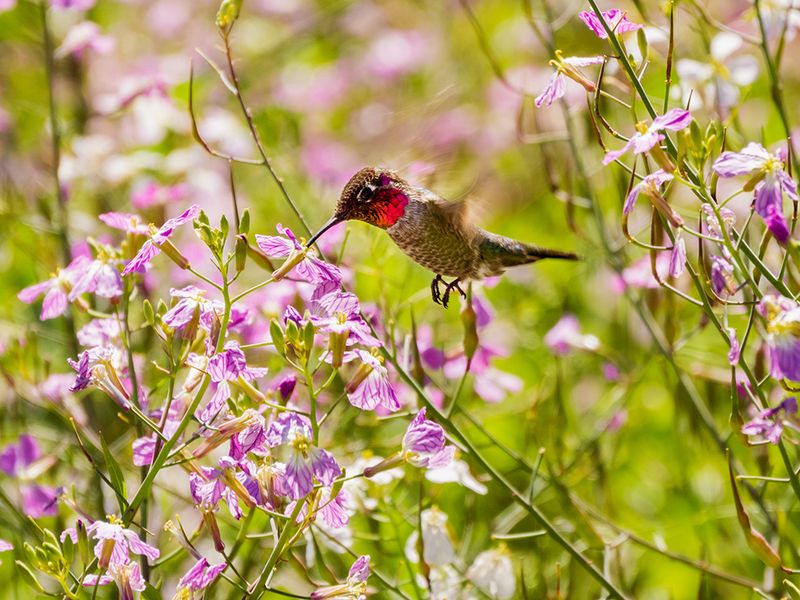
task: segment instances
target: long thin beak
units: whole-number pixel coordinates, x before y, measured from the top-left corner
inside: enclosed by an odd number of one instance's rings
[[[307,248],[311,247],[316,241],[320,237],[328,230],[339,223],[345,220],[344,217],[335,215],[327,222],[310,238],[306,244]]]

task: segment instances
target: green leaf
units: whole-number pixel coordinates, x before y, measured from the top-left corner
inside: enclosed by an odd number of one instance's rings
[[[284,335],[279,323],[275,318],[270,323],[270,336],[276,350],[281,356],[285,356],[285,344]]]
[[[44,589],[28,566],[24,563],[18,560],[15,562],[19,570],[18,572],[22,575],[22,579],[31,587],[39,593],[45,593]]]
[[[736,510],[738,520],[747,542],[750,547],[762,562],[769,567],[774,568],[781,568],[782,564],[782,560],[779,554],[769,543],[764,536],[753,527],[740,497],[733,468],[730,452],[728,450],[728,456],[729,474]]]

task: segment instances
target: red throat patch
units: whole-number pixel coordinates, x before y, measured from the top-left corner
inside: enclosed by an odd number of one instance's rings
[[[375,212],[375,225],[384,228],[388,228],[395,224],[404,214],[407,205],[409,201],[407,196],[404,192],[392,187],[384,187],[376,190],[373,196],[372,207]]]

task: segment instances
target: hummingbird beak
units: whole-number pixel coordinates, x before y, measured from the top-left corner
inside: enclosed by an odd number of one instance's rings
[[[344,216],[334,215],[310,238],[306,244],[306,248],[309,248],[328,230],[339,223],[345,220]]]

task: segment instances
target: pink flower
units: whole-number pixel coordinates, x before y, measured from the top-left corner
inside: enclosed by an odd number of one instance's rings
[[[535,105],[538,109],[544,105],[549,107],[558,99],[562,98],[566,92],[566,76],[583,86],[588,91],[593,91],[595,87],[594,83],[590,81],[580,72],[578,68],[592,65],[601,64],[605,61],[605,56],[581,57],[572,57],[562,58],[558,53],[556,59],[550,62],[555,67],[555,71],[551,77],[547,85],[540,95],[535,98]]]
[[[648,126],[643,123],[637,124],[637,132],[633,134],[622,149],[615,151],[608,151],[603,160],[604,165],[611,163],[630,150],[635,154],[640,154],[655,148],[666,137],[659,131],[666,130],[677,131],[688,127],[692,120],[691,114],[687,111],[679,108],[675,108],[658,117]]]
[[[726,296],[735,293],[736,289],[736,283],[733,276],[734,272],[734,268],[728,259],[722,256],[711,256],[711,287],[718,296]]]
[[[408,463],[415,467],[437,469],[449,465],[453,459],[455,449],[452,445],[447,445],[443,428],[438,424],[426,418],[426,410],[424,406],[410,423],[403,438],[401,450],[372,466],[365,468],[363,472],[364,476],[370,478],[381,472],[386,471],[404,463]]]
[[[73,301],[80,295],[84,293],[94,293],[98,296],[109,299],[118,298],[123,292],[121,276],[119,269],[120,261],[106,256],[95,258],[83,268],[68,296],[69,301]]]
[[[54,276],[43,282],[29,286],[20,291],[16,297],[24,303],[29,304],[36,300],[40,295],[44,294],[44,298],[40,318],[42,320],[52,319],[65,313],[69,303],[69,294],[72,288],[84,273],[90,260],[84,256],[80,256],[72,261],[67,267],[58,270]]]
[[[329,486],[342,472],[334,457],[328,452],[313,445],[313,434],[309,420],[304,416],[289,412],[283,412],[270,425],[267,432],[267,442],[270,448],[283,447],[288,451],[285,469],[284,483],[291,498],[297,500],[306,496],[312,491],[315,477],[322,485]]]
[[[333,600],[337,599],[348,600],[361,600],[366,598],[367,582],[370,572],[369,564],[370,560],[370,555],[362,555],[354,562],[349,571],[346,583],[338,585],[322,587],[311,593],[311,600]]]
[[[657,171],[648,175],[638,183],[633,186],[625,201],[623,208],[623,214],[628,215],[632,210],[639,195],[643,193],[649,195],[660,194],[659,189],[662,185],[673,180],[674,176],[670,173],[666,173],[662,168]]]
[[[766,341],[769,352],[772,376],[776,378],[785,378],[795,381],[800,381],[800,334],[800,305],[792,299],[773,295],[766,295],[757,306],[759,312],[766,321],[767,334]]]
[[[91,320],[79,330],[76,335],[78,342],[83,346],[88,348],[98,346],[113,345],[121,340],[120,321],[116,318],[97,318]]]
[[[114,563],[110,564],[105,575],[88,574],[83,580],[83,587],[94,587],[100,585],[106,585],[113,582],[117,584],[120,600],[134,600],[135,596],[134,592],[143,592],[146,588],[146,583],[142,575],[139,563],[135,561],[127,561],[123,563]]]
[[[210,422],[222,409],[225,403],[231,396],[229,382],[236,382],[240,378],[245,381],[250,381],[263,376],[268,372],[266,368],[251,368],[246,365],[246,358],[238,343],[233,340],[226,343],[222,352],[216,354],[209,359],[207,369],[212,381],[217,385],[217,389],[209,402],[198,415],[198,419],[204,423]]]
[[[653,275],[650,256],[643,256],[621,272],[618,277],[616,274],[612,279],[614,291],[621,294],[626,287],[645,289],[656,289],[660,287],[660,283]],[[663,252],[656,255],[656,271],[660,280],[664,280],[669,276],[670,262],[671,256]]]
[[[320,285],[316,288],[312,297],[312,308],[314,312],[311,319],[319,332],[329,334],[329,343],[328,347],[331,354],[331,362],[334,367],[340,367],[343,363],[345,347],[356,343],[372,347],[380,346],[380,341],[373,336],[369,326],[361,316],[360,304],[355,294],[342,292],[336,284],[333,292],[325,293],[325,286]],[[317,297],[318,292],[322,293],[321,297]]]
[[[424,66],[431,59],[433,40],[420,31],[415,29],[401,30],[383,30],[378,31],[368,50],[364,53],[365,61],[364,68],[370,76],[382,79],[387,82],[410,73]]]
[[[643,25],[634,23],[628,20],[627,15],[622,11],[618,9],[612,9],[607,11],[602,11],[602,16],[611,31],[616,34],[620,34],[641,29]],[[607,39],[608,35],[601,21],[593,11],[583,11],[579,14],[579,18],[601,39]]]
[[[98,218],[105,224],[110,227],[121,230],[127,233],[141,235],[150,235],[150,229],[147,224],[143,222],[137,214],[114,212],[100,214]]]
[[[241,467],[240,463],[228,455],[219,459],[218,468],[201,467],[202,475],[194,472],[190,474],[190,492],[195,503],[203,513],[210,513],[216,511],[219,501],[224,500],[232,516],[237,520],[241,518],[243,513],[239,503],[240,498],[248,507],[254,507],[257,502],[245,485],[248,479],[248,475]]]
[[[102,34],[97,24],[90,21],[84,21],[72,27],[66,35],[60,47],[56,50],[55,55],[58,59],[70,55],[80,59],[90,50],[99,54],[104,54],[109,52],[115,47],[115,42],[114,38]]]
[[[123,408],[128,409],[130,395],[123,383],[122,377],[127,367],[119,348],[110,345],[92,347],[80,354],[77,361],[68,358],[68,363],[77,373],[74,383],[69,387],[69,392],[75,392],[85,389],[91,385],[97,387],[105,392]]]
[[[143,466],[152,464],[157,443],[157,438],[154,432],[152,435],[140,437],[134,440],[132,444],[133,456],[133,464],[136,466]],[[169,409],[169,413],[164,421],[164,425],[162,433],[166,439],[170,439],[175,433],[178,427],[185,408],[185,403],[182,395],[175,395]],[[156,422],[160,422],[164,411],[160,409],[150,415]]]
[[[306,250],[298,241],[290,229],[285,228],[280,224],[276,227],[281,236],[256,235],[256,241],[260,249],[268,256],[272,258],[291,258],[283,266],[293,271],[300,279],[316,284],[321,284],[329,282],[334,282],[338,285],[342,278],[341,271],[334,265],[327,263],[312,255],[308,255]],[[288,274],[282,266],[273,276],[276,280]],[[280,271],[280,277],[275,276]]]
[[[783,430],[783,420],[778,414],[782,412],[786,415],[795,415],[798,407],[796,398],[792,397],[788,397],[780,403],[777,407],[765,410],[760,413],[742,427],[742,433],[749,436],[757,436],[766,439],[773,444],[779,444]]]
[[[346,390],[349,402],[354,406],[363,410],[373,410],[377,407],[381,406],[392,412],[398,410],[400,406],[395,392],[389,380],[388,371],[380,358],[364,350],[357,349],[353,352],[345,353],[344,362],[357,358],[361,361],[361,365],[353,377],[346,386]]]
[[[188,598],[193,598],[196,591],[201,593],[228,567],[225,562],[215,565],[210,565],[206,558],[201,557],[186,573],[178,582],[175,598],[186,598],[185,593],[189,594]]]
[[[78,10],[87,10],[91,8],[95,5],[96,0],[48,0],[52,9],[59,10],[73,9]]]
[[[672,250],[670,254],[669,273],[671,277],[676,278],[680,276],[684,272],[687,260],[685,243],[682,237],[676,237]]]
[[[750,180],[744,185],[746,190],[754,189],[754,207],[757,214],[761,216],[770,231],[781,244],[785,245],[788,241],[790,233],[783,211],[783,194],[795,202],[798,201],[797,185],[784,169],[784,164],[780,156],[771,154],[759,143],[750,143],[739,152],[723,152],[713,165],[714,171],[721,177],[750,176]]]
[[[38,518],[46,516],[54,516],[58,514],[58,490],[37,484],[33,480],[40,475],[56,461],[42,458],[40,448],[35,438],[27,434],[21,434],[17,444],[8,444],[0,453],[0,470],[21,482],[22,507],[25,514],[34,518]]]
[[[161,555],[158,549],[142,541],[136,533],[124,527],[118,519],[110,516],[110,521],[96,521],[87,527],[87,532],[91,538],[97,540],[94,550],[95,555],[98,559],[98,567],[103,570],[111,565],[124,565],[128,564],[130,553],[145,556],[153,561]]]
[[[149,237],[144,243],[137,254],[125,267],[122,272],[123,276],[142,269],[160,252],[162,247],[167,243],[169,238],[177,227],[195,219],[200,211],[198,205],[193,205],[177,217],[168,220],[158,229],[150,233]]]
[[[426,408],[422,407],[414,418],[407,429],[402,442],[402,451],[404,460],[415,467],[426,468],[437,468],[445,466],[452,460],[455,449],[453,446],[446,445],[444,431],[440,425],[426,418]]]
[[[189,187],[185,184],[179,184],[168,186],[161,186],[155,182],[150,180],[145,182],[134,189],[131,195],[131,203],[133,207],[140,210],[153,206],[169,204],[179,202],[185,199],[189,193]]]
[[[580,325],[576,317],[570,313],[566,313],[561,318],[548,332],[544,338],[545,345],[556,355],[562,356],[569,354],[573,350],[579,350],[596,351],[600,345],[599,339],[595,336],[581,333],[580,329]]]

